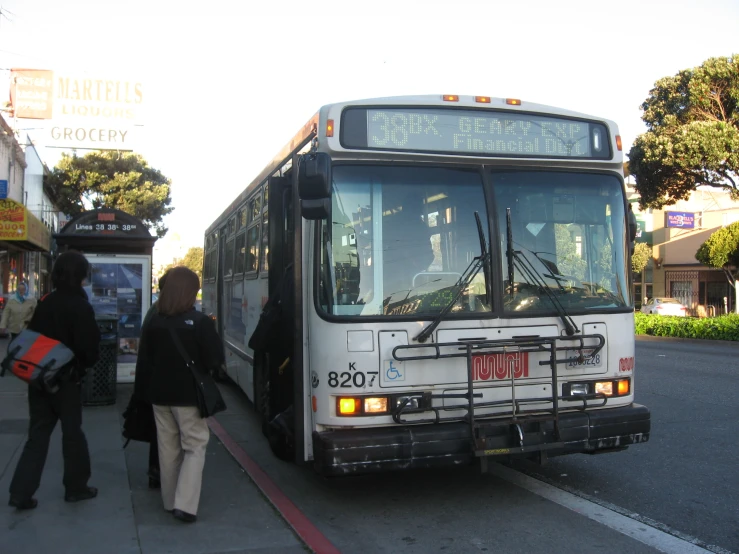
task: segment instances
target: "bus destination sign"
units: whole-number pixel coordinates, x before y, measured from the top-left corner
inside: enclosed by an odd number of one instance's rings
[[[606,125],[595,122],[527,113],[502,111],[423,108],[368,108],[351,108],[346,110],[342,123],[342,143],[345,147],[373,149],[394,150],[488,156],[562,158],[608,159],[611,155]]]
[[[65,234],[97,236],[108,236],[129,237],[133,236],[150,237],[150,233],[140,220],[126,213],[115,210],[96,210],[86,212],[69,222],[62,231]]]

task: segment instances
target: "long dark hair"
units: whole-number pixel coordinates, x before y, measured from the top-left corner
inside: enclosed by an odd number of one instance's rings
[[[158,302],[158,312],[164,315],[178,315],[190,311],[193,307],[195,303],[198,291],[200,290],[200,281],[197,275],[185,266],[177,266],[168,271],[166,277],[166,287],[162,287],[160,296]]]
[[[52,270],[51,277],[53,287],[57,289],[67,289],[80,288],[84,279],[88,276],[89,268],[89,263],[82,253],[75,251],[68,251],[61,254],[55,262]]]

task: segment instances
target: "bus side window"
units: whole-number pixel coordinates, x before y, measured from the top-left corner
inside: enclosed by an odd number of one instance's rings
[[[260,224],[256,223],[247,230],[246,237],[246,251],[245,270],[247,273],[252,272],[256,272],[258,268],[259,252],[259,236]]]

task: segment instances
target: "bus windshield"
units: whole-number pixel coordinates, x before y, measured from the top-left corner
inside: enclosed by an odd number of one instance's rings
[[[555,294],[563,308],[569,312],[587,311],[597,308],[621,308],[631,305],[626,276],[627,251],[623,192],[620,180],[614,175],[542,171],[508,171],[492,170],[491,177],[498,215],[502,257],[502,272],[504,284],[504,312],[533,314],[553,311],[552,300],[539,287],[524,266],[528,266],[536,277]],[[508,240],[507,209],[510,213],[511,245]]]
[[[395,316],[408,315],[432,317],[443,311],[464,287],[449,313],[460,315],[493,311],[494,300],[487,295],[503,289],[502,313],[525,315],[551,315],[557,313],[556,300],[567,313],[583,313],[596,309],[629,307],[630,300],[626,277],[627,252],[623,190],[618,176],[599,173],[489,169],[498,226],[498,246],[502,263],[498,270],[480,271],[463,287],[461,277],[483,251],[474,214],[479,213],[486,243],[490,245],[483,179],[479,169],[368,165],[336,165],[333,171],[331,219],[322,223],[318,294],[320,305],[328,314],[350,316]],[[507,212],[510,208],[510,241],[508,241]],[[491,275],[492,283],[486,284],[486,274]]]
[[[481,244],[474,216],[476,210],[482,221],[487,222],[482,176],[479,170],[426,167],[338,165],[333,170],[332,215],[322,226],[321,264],[319,279],[319,301],[325,311],[335,315],[375,316],[384,315],[439,314],[459,291],[458,282],[476,256],[481,256]],[[480,271],[467,286],[451,312],[489,312],[491,307],[486,295],[485,272]],[[482,226],[486,235],[488,225]]]

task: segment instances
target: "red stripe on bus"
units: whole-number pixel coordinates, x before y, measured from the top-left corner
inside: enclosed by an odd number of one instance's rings
[[[265,496],[287,522],[309,549],[318,554],[340,554],[340,552],[307,517],[281,490],[267,474],[259,467],[214,418],[209,418],[208,423],[211,430],[249,476]]]

